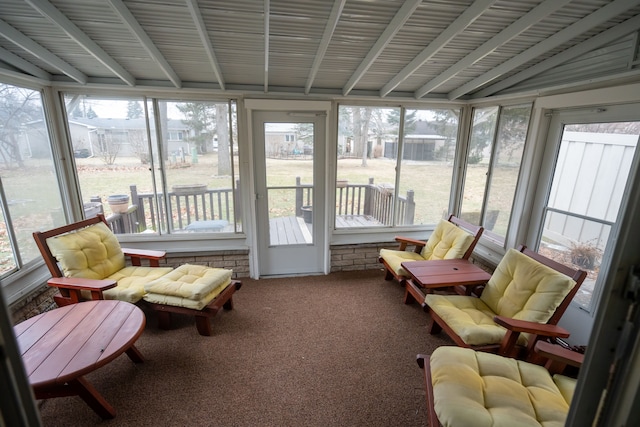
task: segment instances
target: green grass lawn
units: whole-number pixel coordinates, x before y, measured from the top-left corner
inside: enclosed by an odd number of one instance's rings
[[[415,224],[433,223],[447,213],[449,202],[453,164],[442,162],[404,162],[400,182],[400,194],[404,196],[409,190],[413,191],[416,204]],[[143,165],[137,158],[118,158],[115,166],[106,166],[97,159],[76,159],[83,200],[88,201],[90,196],[98,196],[104,201],[110,194],[130,194],[129,186],[136,184],[139,192],[153,192],[153,183],[149,165]],[[216,152],[198,156],[198,162],[192,165],[190,156],[185,163],[173,163],[165,170],[169,189],[174,185],[205,184],[210,188],[230,188],[232,184],[230,176],[217,176],[217,157]],[[383,158],[367,159],[367,166],[362,167],[362,159],[339,159],[337,179],[346,180],[351,184],[367,184],[372,177],[375,184],[386,184],[392,187],[395,182],[395,160]],[[307,159],[267,159],[268,186],[294,186],[299,176],[303,184],[312,184],[312,161]],[[480,211],[486,178],[486,165],[469,165],[463,203],[463,211]],[[494,188],[502,189],[491,193],[490,208],[509,213],[517,169],[513,168],[494,173]],[[283,196],[270,198],[270,210],[280,212],[291,212],[293,198],[285,192],[279,191]],[[235,156],[235,170],[238,175],[238,158]]]

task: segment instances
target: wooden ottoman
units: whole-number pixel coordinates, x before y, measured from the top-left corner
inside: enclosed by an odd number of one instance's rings
[[[171,313],[185,314],[195,316],[197,329],[200,334],[206,336],[211,336],[211,328],[210,319],[222,308],[230,311],[233,307],[232,297],[234,292],[241,288],[241,281],[231,280],[232,270],[208,267],[199,265],[184,264],[163,276],[146,284],[144,300],[149,307],[158,313],[159,328],[169,330],[171,321]]]

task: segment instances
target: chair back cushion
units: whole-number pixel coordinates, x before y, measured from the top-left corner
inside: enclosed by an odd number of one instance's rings
[[[75,277],[91,279],[104,279],[125,267],[125,258],[117,239],[107,225],[101,222],[80,230],[47,239],[47,244],[50,250],[59,263],[65,277]]]
[[[497,314],[516,319],[542,323],[546,323],[550,318],[576,283],[573,279],[545,265],[514,249],[509,249],[498,265],[481,296],[482,301]]]
[[[422,257],[426,260],[451,259],[462,258],[467,250],[474,241],[474,236],[446,220],[440,220],[436,227],[429,238],[421,252]]]

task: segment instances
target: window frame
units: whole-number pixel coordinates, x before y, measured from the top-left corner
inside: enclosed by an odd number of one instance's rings
[[[532,183],[528,191],[535,195],[532,204],[531,214],[529,222],[530,226],[522,233],[525,237],[527,246],[537,249],[539,242],[543,235],[545,215],[552,187],[556,163],[558,159],[561,146],[563,130],[566,125],[587,123],[591,121],[596,122],[615,122],[640,121],[640,103],[635,102],[625,104],[596,107],[553,109],[544,110],[540,112],[544,117],[547,128],[545,133],[541,135],[542,141],[538,141],[544,150],[539,161],[540,168],[537,180]],[[593,318],[598,311],[605,286],[604,282],[610,268],[611,251],[615,238],[611,237],[603,257],[599,275],[593,291],[589,307],[585,308],[572,300],[569,307]],[[630,177],[640,166],[640,144],[636,149],[631,166]],[[610,235],[614,236],[619,224],[613,224]],[[559,121],[558,126],[554,126],[554,120]]]
[[[411,102],[391,103],[369,102],[346,100],[340,100],[335,103],[334,119],[336,124],[335,129],[335,139],[327,156],[338,159],[338,140],[340,107],[347,107],[398,108],[400,112],[400,122],[398,128],[398,151],[395,165],[396,169],[393,208],[393,224],[388,226],[343,228],[336,228],[334,219],[330,229],[332,236],[332,244],[361,243],[370,243],[376,241],[391,241],[400,232],[404,235],[411,236],[422,239],[428,238],[428,234],[434,229],[436,224],[425,224],[397,225],[397,202],[399,195],[398,181],[402,167],[402,154],[404,147],[404,119],[406,110],[454,110],[459,111],[458,126],[456,136],[456,146],[452,168],[452,173],[449,197],[448,213],[455,212],[458,204],[458,192],[461,187],[460,182],[461,170],[465,166],[460,163],[466,159],[461,154],[466,147],[466,141],[461,138],[469,132],[465,131],[468,104],[463,102],[440,102],[419,103]],[[337,161],[332,164],[331,179],[333,184],[329,183],[330,186],[334,186],[337,178]],[[328,201],[333,219],[336,215],[335,207],[335,199]],[[334,198],[335,194],[329,191],[329,195]],[[371,239],[372,234],[377,239]]]
[[[534,120],[535,106],[532,100],[524,99],[506,103],[485,103],[470,106],[469,116],[467,125],[468,132],[465,142],[463,165],[464,169],[461,179],[461,188],[457,199],[458,203],[456,212],[461,213],[463,206],[462,201],[464,194],[467,175],[470,144],[473,128],[474,113],[476,109],[498,107],[495,127],[492,132],[490,158],[487,167],[487,176],[485,181],[481,207],[480,226],[486,224],[487,205],[490,198],[492,179],[497,160],[495,156],[501,132],[500,126],[503,120],[502,112],[506,108],[530,106],[530,110],[517,177],[510,209],[510,216],[507,227],[507,231],[504,236],[499,236],[485,230],[479,241],[477,248],[482,252],[489,251],[494,261],[500,260],[493,254],[502,256],[507,248],[513,246],[512,236],[518,232],[514,228],[515,224],[514,213],[514,208],[517,204],[520,188],[529,170],[530,156],[530,146],[534,144],[530,142]],[[498,237],[503,237],[502,242]]]

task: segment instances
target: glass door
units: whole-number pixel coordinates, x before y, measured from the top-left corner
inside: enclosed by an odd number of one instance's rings
[[[295,113],[256,111],[253,116],[254,136],[254,155],[256,183],[256,201],[259,273],[261,277],[265,276],[318,273],[323,271],[323,245],[324,203],[322,179],[319,168],[325,163],[321,160],[324,144],[324,113]]]

